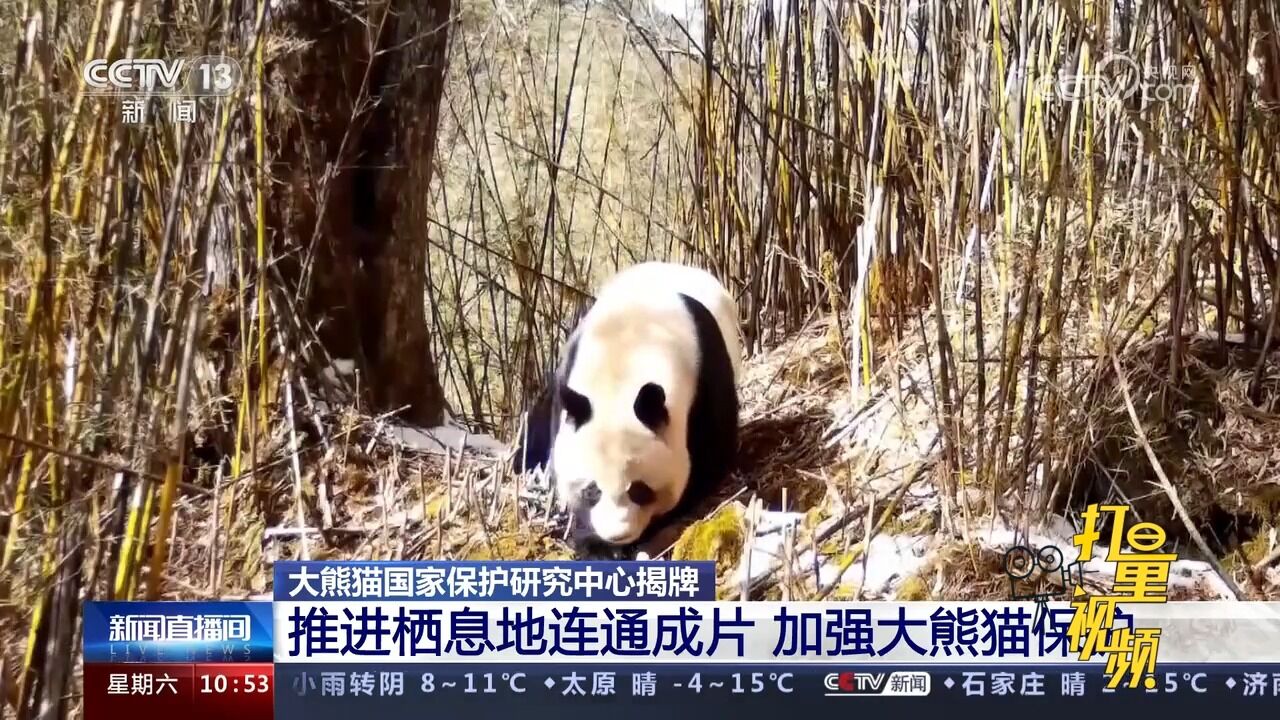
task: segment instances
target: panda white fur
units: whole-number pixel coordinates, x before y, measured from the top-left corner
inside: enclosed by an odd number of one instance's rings
[[[612,276],[568,340],[550,392],[529,413],[527,436],[517,462],[517,470],[550,464],[560,504],[570,512],[572,535],[580,542],[622,546],[644,540],[667,518],[681,512],[716,489],[729,474],[736,456],[739,413],[737,390],[743,356],[736,302],[712,274],[692,266],[654,262],[635,265]]]

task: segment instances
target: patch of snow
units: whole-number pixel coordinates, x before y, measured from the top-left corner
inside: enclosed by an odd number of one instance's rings
[[[65,341],[66,345],[66,354],[64,378],[64,394],[65,402],[69,403],[73,401],[74,390],[76,385],[75,381],[77,373],[77,362],[78,358],[77,351],[77,338],[68,336]]]
[[[655,29],[664,30],[657,21],[664,16],[684,29],[682,33],[679,29],[661,33],[671,44],[692,53],[701,54],[705,41],[703,0],[636,0],[626,4],[631,7],[623,13],[630,13],[638,23],[646,21]],[[757,36],[767,4],[771,4],[775,27],[786,27],[790,5],[784,0],[739,0],[743,7],[740,42],[748,42]],[[825,3],[818,8],[819,28],[824,27],[832,9]],[[823,50],[824,33],[817,31],[815,36],[820,54]],[[588,4],[602,5],[608,8],[615,3],[598,0],[589,0]]]
[[[793,528],[803,520],[804,514],[796,512],[764,511],[760,516],[755,533],[756,537],[779,535],[788,528]]]
[[[1073,547],[1072,536],[1074,532],[1067,523],[1067,532],[1063,533],[1061,527],[1047,528],[1043,527],[1026,536],[998,522],[993,529],[987,519],[974,523],[982,525],[973,532],[972,538],[982,546],[999,551],[1005,551],[1013,547],[1022,546],[1037,549],[1048,546],[1055,546],[1064,553],[1064,562],[1074,562],[1075,557],[1068,557]]]
[[[818,585],[824,588],[837,583],[849,587],[860,587],[870,597],[887,595],[901,579],[920,570],[928,561],[929,537],[878,535],[872,538],[869,549],[842,573],[839,559],[834,557],[817,557],[812,549],[803,551],[793,559],[795,574],[812,572],[816,563]],[[804,515],[797,513],[765,512],[737,571],[736,583],[757,582],[784,562],[786,545],[791,539],[785,529],[796,527]]]
[[[1047,546],[1054,546],[1062,552],[1064,564],[1071,565],[1081,559],[1073,541],[1076,530],[1068,518],[1051,514],[1028,538],[999,523],[993,528],[986,526],[974,533],[974,539],[984,546],[999,551],[1005,551],[1017,545],[1037,549]],[[1179,559],[1170,564],[1168,587],[1202,592],[1207,589],[1216,594],[1220,600],[1231,600],[1234,596],[1209,563],[1197,560]],[[1117,564],[1107,560],[1108,547],[1105,542],[1095,543],[1093,554],[1084,564],[1085,581],[1107,584],[1114,581]]]
[[[790,512],[762,511],[759,517],[754,536],[747,541],[738,570],[736,582],[740,585],[748,578],[754,583],[782,562],[784,555],[784,545],[790,538],[788,530],[794,531],[804,517],[801,513]]]
[[[466,431],[468,429],[463,421],[455,417],[446,409],[442,411],[442,427],[453,428]]]
[[[507,450],[506,444],[489,435],[469,433],[465,428],[453,426],[443,426],[426,429],[418,428],[410,425],[388,424],[384,430],[392,440],[407,448],[430,453],[456,452],[463,448],[495,457],[504,454]]]
[[[354,377],[355,373],[355,363],[353,360],[344,358],[334,358],[328,367],[323,368],[322,373],[326,382],[331,385],[340,386],[344,384],[344,378]]]
[[[1246,341],[1243,333],[1230,333],[1220,336],[1216,330],[1212,329],[1199,330],[1193,334],[1194,338],[1204,341],[1213,342],[1218,342],[1220,337],[1228,344],[1242,344]]]
[[[861,588],[866,595],[871,597],[888,595],[901,580],[917,572],[927,564],[930,539],[922,536],[875,535],[865,552],[840,575],[839,563],[828,557],[819,568],[819,578],[822,588],[838,581],[841,585]],[[809,551],[806,564],[801,567],[813,565],[812,551]]]
[[[816,566],[817,586],[823,588],[834,586],[860,588],[868,598],[887,597],[893,593],[902,580],[925,569],[936,559],[933,537],[925,536],[880,534],[874,537],[862,556],[841,572],[840,558],[833,556],[816,556],[812,547],[792,557],[793,574],[812,577]],[[737,585],[754,584],[782,566],[794,532],[803,518],[803,514],[765,511],[760,515],[754,536],[749,539],[734,580]],[[1078,558],[1073,541],[1076,529],[1068,518],[1051,514],[1027,535],[1000,523],[992,526],[988,519],[978,522],[969,539],[983,547],[1000,553],[1017,546],[1037,549],[1052,545],[1062,551],[1064,565],[1074,563]],[[1181,559],[1171,563],[1168,583],[1169,589],[1183,589],[1202,596],[1206,591],[1222,599],[1232,599],[1231,592],[1209,563],[1196,560]],[[1085,566],[1086,583],[1108,586],[1115,580],[1116,563],[1106,561],[1106,543],[1098,543]],[[1268,570],[1280,582],[1280,567]],[[837,521],[833,517],[823,524]]]

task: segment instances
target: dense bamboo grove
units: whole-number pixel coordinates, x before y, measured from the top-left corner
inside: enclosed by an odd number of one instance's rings
[[[1248,346],[1251,360],[1233,365],[1251,406],[1274,417],[1280,380],[1265,359],[1280,342],[1280,155],[1280,6],[1269,0],[1067,0],[707,2],[684,30],[633,3],[468,2],[456,4],[434,182],[419,192],[429,200],[426,305],[440,377],[454,414],[475,427],[508,434],[593,282],[615,265],[643,256],[681,256],[716,269],[737,289],[753,348],[775,345],[818,316],[835,319],[853,399],[898,385],[899,357],[910,347],[927,357],[941,442],[945,532],[959,532],[964,508],[950,506],[960,487],[1014,500],[1025,516],[1043,512],[1067,493],[1098,433],[1125,432],[1090,420],[1105,404],[1099,376],[1148,401],[1117,360],[1146,338],[1168,336],[1169,348],[1151,374],[1176,394],[1197,361],[1228,365]],[[300,427],[329,394],[322,367],[330,361],[277,266],[288,257],[307,256],[323,232],[278,243],[268,225],[278,149],[269,117],[288,105],[265,73],[310,39],[276,34],[264,2],[20,1],[0,7],[0,518],[0,717],[47,718],[78,714],[78,604],[85,598],[219,597],[263,590],[262,530],[282,522],[306,528],[329,490],[300,461]],[[195,123],[122,124],[117,100],[88,95],[79,70],[88,58],[194,56],[210,52],[238,58],[245,77],[234,96],[202,104]],[[190,529],[175,517],[213,518],[209,551],[173,557]],[[346,2],[373,29],[383,1]],[[1215,333],[1207,351],[1183,339],[1203,330]],[[1274,528],[1278,501],[1257,511]]]

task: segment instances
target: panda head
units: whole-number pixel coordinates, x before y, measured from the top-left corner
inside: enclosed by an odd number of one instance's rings
[[[570,514],[571,531],[579,541],[594,541],[616,546],[628,545],[641,539],[654,520],[674,509],[684,494],[690,475],[690,458],[683,442],[671,442],[684,430],[678,417],[673,418],[665,389],[659,383],[645,382],[633,392],[601,394],[594,398],[560,383],[558,400],[564,412],[564,424],[556,440],[553,461],[560,503]]]

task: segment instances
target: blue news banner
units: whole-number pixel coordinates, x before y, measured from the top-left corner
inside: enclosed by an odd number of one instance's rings
[[[217,656],[185,662],[260,662],[265,647],[272,648],[274,717],[284,720],[463,718],[539,719],[693,717],[776,718],[795,711],[954,713],[1026,712],[1077,717],[1083,713],[1158,712],[1165,718],[1237,710],[1272,715],[1280,705],[1280,603],[1175,603],[1121,606],[1116,626],[1162,628],[1153,689],[1106,691],[1102,657],[1083,662],[1070,655],[1065,634],[1073,611],[1066,603],[863,602],[845,603],[716,602],[713,563],[635,562],[421,562],[407,563],[347,562],[279,562],[275,568],[273,603],[165,603],[214,616],[226,605],[249,617],[249,636],[234,646],[180,645],[182,657]],[[122,604],[94,604],[86,606],[85,662],[127,663],[102,638]],[[155,642],[132,650],[144,662],[155,662]]]

